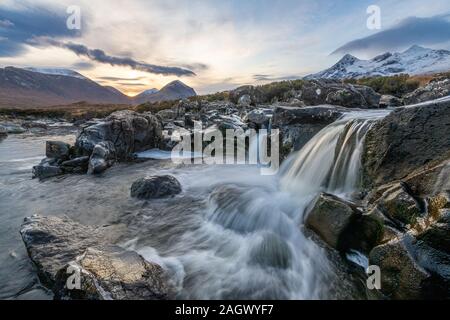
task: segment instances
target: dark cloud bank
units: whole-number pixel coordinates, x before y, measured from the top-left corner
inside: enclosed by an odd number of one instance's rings
[[[36,46],[55,46],[69,50],[81,57],[85,57],[95,62],[109,64],[113,66],[122,66],[153,74],[183,76],[195,76],[196,74],[187,67],[192,67],[199,70],[205,70],[207,66],[200,63],[189,66],[183,67],[161,66],[138,61],[128,57],[119,57],[111,55],[99,49],[93,49],[80,44],[69,41],[62,41],[58,39],[73,39],[81,36],[81,31],[86,29],[88,16],[83,15],[83,24],[81,30],[73,30],[69,30],[66,26],[67,15],[64,7],[56,7],[51,10],[46,8],[36,7],[30,5],[26,6],[20,10],[14,10],[0,5],[0,37],[1,41],[0,50],[0,57],[13,57],[21,54],[26,51],[26,44]],[[92,67],[85,63],[82,67],[87,68]]]
[[[393,27],[370,36],[352,41],[335,50],[332,54],[361,53],[376,54],[389,51],[401,50],[415,44],[420,45],[436,45],[443,44],[450,41],[450,22],[449,20],[450,14],[446,14],[427,18],[411,17],[405,19]]]

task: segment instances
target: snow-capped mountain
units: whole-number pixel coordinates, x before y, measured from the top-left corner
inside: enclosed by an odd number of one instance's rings
[[[405,51],[400,53],[384,53],[370,60],[361,60],[349,54],[345,55],[340,61],[330,68],[315,74],[310,75],[305,77],[305,79],[319,79],[317,78],[332,79],[359,78],[377,76],[388,76],[400,74],[405,74],[414,75],[441,72],[450,70],[450,51],[444,50],[433,50],[415,45]]]
[[[74,71],[69,69],[59,68],[38,68],[30,67],[28,68],[23,68],[26,70],[39,73],[53,75],[69,76],[81,79],[88,79],[76,71]]]

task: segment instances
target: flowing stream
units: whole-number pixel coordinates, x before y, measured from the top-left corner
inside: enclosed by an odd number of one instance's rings
[[[44,215],[66,215],[84,224],[101,225],[116,224],[121,246],[137,251],[147,259],[161,264],[169,273],[179,292],[178,298],[195,299],[282,299],[362,298],[354,281],[347,273],[340,258],[319,244],[303,226],[306,208],[318,193],[325,191],[349,197],[358,190],[361,152],[365,134],[375,120],[386,115],[386,111],[363,111],[350,113],[321,131],[300,151],[292,155],[284,164],[278,176],[262,176],[257,166],[197,166],[175,165],[168,160],[153,160],[140,163],[116,165],[99,177],[85,175],[66,176],[41,182],[31,179],[31,166],[37,163],[44,153],[45,140],[52,139],[72,140],[73,132],[63,137],[10,136],[0,143],[0,237],[2,249],[0,253],[0,298],[51,298],[51,294],[40,285],[18,234],[23,217],[36,213]],[[130,198],[129,189],[133,181],[140,177],[155,174],[172,174],[182,183],[184,193],[174,198],[146,201],[140,201]]]

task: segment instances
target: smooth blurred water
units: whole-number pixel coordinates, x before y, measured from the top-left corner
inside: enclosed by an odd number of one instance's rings
[[[63,136],[11,135],[0,143],[0,298],[39,299],[51,298],[51,294],[40,286],[19,234],[20,226],[24,217],[34,214],[49,215],[66,215],[79,222],[90,225],[114,225],[121,246],[139,252],[149,260],[157,262],[167,269],[179,291],[178,299],[341,299],[362,298],[340,258],[318,244],[303,226],[305,210],[309,203],[323,188],[323,182],[335,166],[335,156],[339,138],[345,132],[350,138],[341,143],[343,166],[350,169],[362,138],[358,134],[365,117],[346,127],[357,116],[325,129],[314,138],[315,142],[294,156],[293,161],[288,161],[279,176],[262,176],[257,166],[239,166],[175,165],[169,160],[153,160],[139,163],[115,165],[100,176],[72,175],[54,178],[42,182],[31,179],[31,168],[44,156],[45,140],[74,140],[73,133]],[[182,194],[172,198],[147,201],[132,199],[129,194],[131,183],[142,176],[168,173],[176,177],[184,188]],[[303,169],[295,160],[300,158],[309,166]],[[335,190],[349,183],[336,184]]]

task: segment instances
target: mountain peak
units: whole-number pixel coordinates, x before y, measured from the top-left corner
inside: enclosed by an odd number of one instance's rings
[[[359,59],[354,56],[350,54],[345,54],[342,59],[338,61],[337,65],[347,65],[352,64],[357,61],[361,61]]]
[[[153,89],[147,90],[138,95],[134,98],[134,102],[137,104],[148,102],[154,102],[168,100],[175,100],[188,98],[194,96],[196,96],[196,92],[190,87],[185,84],[179,80],[176,80],[169,83],[159,90]],[[151,93],[151,90],[156,90],[156,92]]]
[[[327,79],[340,79],[357,78],[379,76],[389,76],[403,74],[414,75],[450,71],[450,52],[443,50],[435,50],[422,47],[417,45],[413,45],[406,51],[399,53],[385,53],[377,56],[370,60],[360,60],[348,53],[337,63],[331,67],[318,73],[307,76],[305,79],[316,79],[320,78]]]
[[[418,45],[414,45],[410,47],[410,48],[403,52],[404,53],[418,53],[432,51],[432,49],[425,48]]]
[[[181,81],[180,80],[176,80],[174,81],[173,81],[164,86],[161,90],[165,90],[164,89],[177,87],[184,88],[191,88],[189,87]]]

